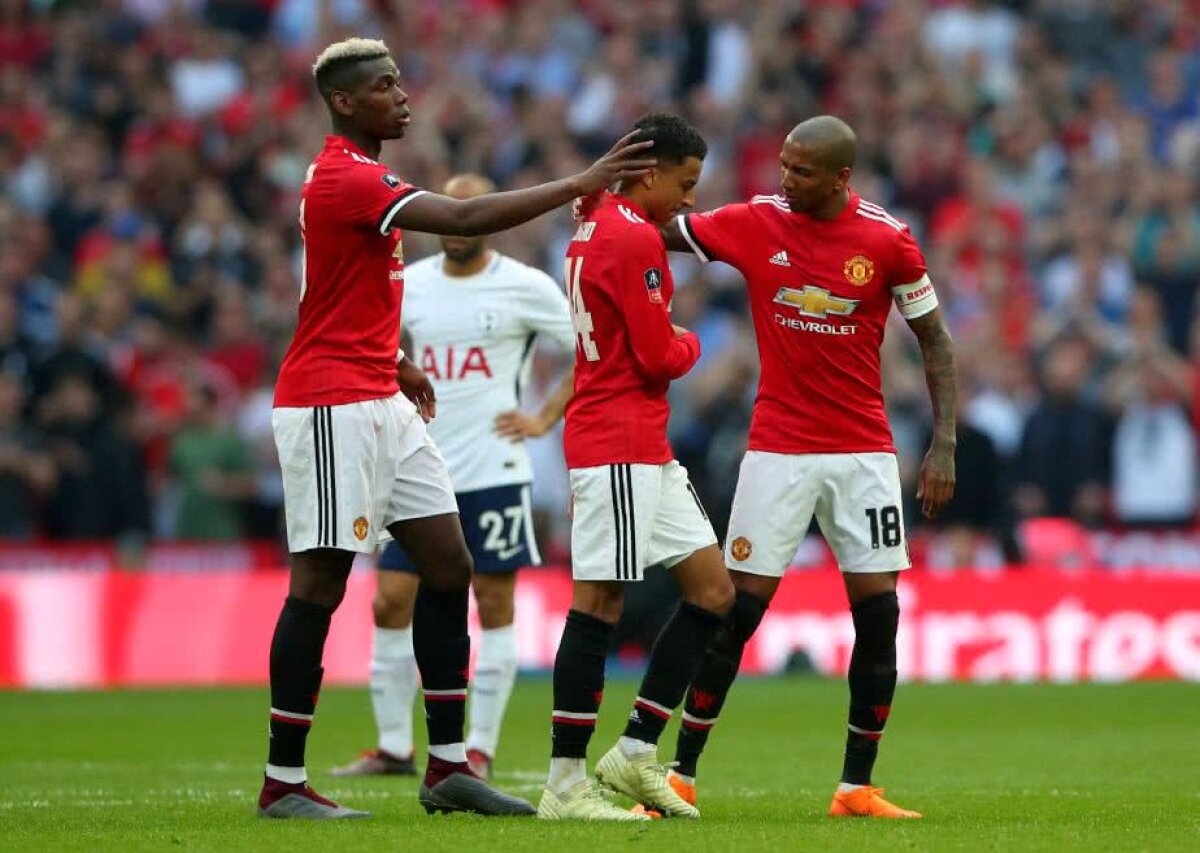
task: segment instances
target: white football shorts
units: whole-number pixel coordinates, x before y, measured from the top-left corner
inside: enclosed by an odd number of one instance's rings
[[[445,463],[412,402],[401,393],[391,397],[332,406],[276,408],[273,413],[273,429],[283,477],[288,546],[292,554],[320,547],[373,554],[378,543],[391,538],[386,526],[398,521],[457,512],[457,505]]]
[[[888,452],[831,454],[782,454],[749,450],[742,460],[732,508],[725,549],[726,564],[730,569],[766,576],[781,577],[791,562],[814,516],[843,573],[880,573],[906,569],[911,566],[903,521],[899,472],[896,456]]]
[[[670,568],[700,549],[716,543],[715,533],[683,466],[673,460],[663,465],[637,464],[616,464],[574,469],[570,473],[573,511],[571,552],[573,579],[593,581],[641,581],[646,567],[656,565]]]

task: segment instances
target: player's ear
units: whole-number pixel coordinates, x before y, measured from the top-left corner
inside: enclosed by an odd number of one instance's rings
[[[333,90],[330,94],[329,99],[329,103],[332,110],[340,115],[348,117],[353,114],[353,107],[351,93],[340,90]]]
[[[638,179],[646,189],[653,189],[660,178],[658,166],[650,168],[647,172]]]

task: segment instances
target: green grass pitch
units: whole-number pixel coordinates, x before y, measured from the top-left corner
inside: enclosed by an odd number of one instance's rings
[[[325,824],[257,820],[253,815],[266,743],[267,691],[235,690],[75,693],[0,693],[0,849],[45,851],[282,850],[372,851],[499,850],[584,853],[606,850],[763,851],[793,850],[1200,851],[1200,686],[1183,684],[1060,686],[901,686],[875,777],[898,803],[925,812],[923,822],[832,820],[824,816],[839,769],[844,727],[844,686],[835,680],[746,680],[737,686],[700,768],[702,820],[616,826],[425,815],[416,802],[414,779],[333,780],[326,771],[373,742],[366,690],[326,690],[309,743],[310,779],[321,793],[375,812],[374,820]],[[499,785],[536,801],[548,758],[549,680],[521,679],[511,705],[497,768]],[[636,685],[630,680],[610,681],[591,755],[595,761],[618,734]],[[663,758],[673,749],[674,725],[664,737]]]

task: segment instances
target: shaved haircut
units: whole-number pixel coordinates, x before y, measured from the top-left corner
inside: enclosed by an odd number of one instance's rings
[[[821,115],[806,120],[795,126],[786,139],[791,142],[808,146],[816,150],[823,165],[835,172],[852,167],[856,158],[857,150],[857,138],[852,128],[839,118],[829,115]]]
[[[467,198],[496,192],[496,186],[489,178],[473,173],[459,173],[448,179],[443,187],[444,194],[460,198]]]

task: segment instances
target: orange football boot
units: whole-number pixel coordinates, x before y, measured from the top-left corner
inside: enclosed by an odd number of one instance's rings
[[[643,804],[639,803],[630,808],[630,812],[637,814],[642,814],[646,815],[652,820],[658,820],[664,817],[662,813],[654,809],[648,808]]]
[[[901,808],[883,798],[883,789],[866,785],[847,792],[835,791],[828,815],[835,817],[915,818],[922,818],[921,813]]]
[[[697,797],[696,786],[694,783],[689,783],[678,774],[673,771],[669,771],[667,778],[668,783],[678,796],[690,805],[695,806]]]
[[[689,783],[673,771],[669,771],[667,778],[668,783],[678,796],[690,805],[695,806],[696,800],[696,787],[694,783]],[[647,807],[639,803],[630,810],[636,813],[643,813],[648,815],[653,819],[661,819],[663,816],[661,812]]]

